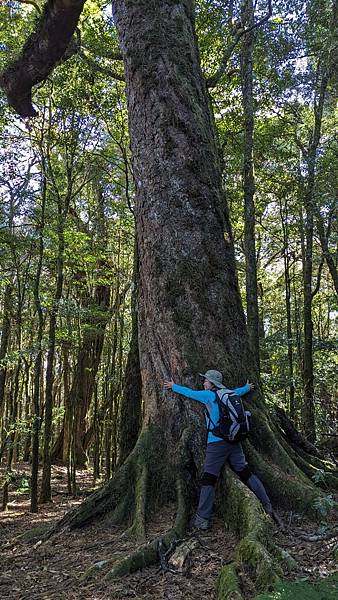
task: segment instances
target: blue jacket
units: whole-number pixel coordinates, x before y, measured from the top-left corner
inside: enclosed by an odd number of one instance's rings
[[[204,404],[209,414],[211,421],[216,425],[219,420],[219,410],[217,402],[215,398],[215,391],[207,390],[200,391],[196,390],[176,384],[173,384],[172,391],[179,394]],[[238,396],[242,396],[250,391],[250,384],[246,384],[243,386],[233,390],[227,389],[224,391],[237,394]],[[207,443],[223,441],[222,439],[214,435],[209,430],[208,434]],[[206,416],[206,424],[210,420]]]

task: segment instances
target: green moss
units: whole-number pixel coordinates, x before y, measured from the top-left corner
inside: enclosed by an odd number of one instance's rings
[[[145,546],[141,547],[139,550],[116,562],[111,570],[107,573],[106,577],[111,578],[117,578],[131,573],[150,565],[158,563],[158,548],[160,540],[166,548],[169,548],[173,542],[178,538],[175,529],[171,529],[161,538],[157,538]]]
[[[18,539],[24,540],[24,541],[28,542],[44,537],[47,532],[51,529],[51,523],[44,523],[42,524],[37,526],[26,531],[18,536]]]
[[[336,600],[338,596],[338,575],[336,574],[325,579],[312,583],[300,580],[295,582],[283,581],[278,582],[271,593],[260,594],[253,600]]]
[[[283,564],[284,568],[286,568],[288,572],[292,572],[297,566],[297,562],[290,554],[290,553],[272,543],[270,544],[269,549],[271,553],[280,564]]]
[[[218,600],[242,600],[242,597],[238,580],[234,566],[231,564],[222,568],[219,574],[216,584],[216,592]]]
[[[278,564],[273,559],[263,544],[258,541],[247,536],[237,546],[235,558],[238,567],[243,566],[255,583],[256,588],[259,590],[265,590],[277,581],[282,573]]]
[[[271,540],[271,532],[270,521],[258,501],[252,494],[232,473],[227,473],[227,492],[222,499],[222,511],[226,521],[241,539],[236,549],[234,565],[237,571],[244,571],[254,583],[257,590],[265,590],[277,581],[282,572],[276,558],[275,547]]]
[[[253,471],[262,479],[273,502],[278,503],[282,503],[284,508],[297,509],[303,511],[315,517],[314,503],[320,494],[316,488],[304,474],[298,468],[289,457],[285,462],[285,468],[279,467],[275,464],[269,462],[250,445],[246,446],[246,453]],[[285,456],[288,456],[285,451]]]
[[[156,540],[145,547],[121,560],[116,563],[106,576],[108,578],[115,578],[123,576],[136,571],[152,564],[155,564],[158,560],[158,541]]]
[[[266,544],[270,536],[269,529],[269,521],[267,516],[264,512],[260,503],[253,495],[251,491],[231,472],[228,470],[224,473],[220,503],[221,511],[225,521],[229,526],[239,537],[243,537],[249,534],[252,536]],[[225,487],[225,493],[222,491]]]
[[[336,546],[336,548],[334,550],[334,557],[336,562],[338,563],[338,546]]]

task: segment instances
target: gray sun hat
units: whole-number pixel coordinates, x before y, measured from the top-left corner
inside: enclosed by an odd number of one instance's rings
[[[204,373],[205,374],[200,373],[198,374],[202,377],[206,379],[215,385],[216,387],[221,388],[225,388],[227,387],[223,385],[222,380],[223,378],[222,373],[216,370],[209,370]]]

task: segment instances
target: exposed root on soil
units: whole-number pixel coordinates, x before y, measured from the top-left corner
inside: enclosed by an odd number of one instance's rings
[[[137,445],[123,464],[103,487],[86,498],[82,504],[65,515],[66,516],[50,530],[47,537],[84,526],[97,518],[109,518],[111,523],[115,524],[124,522],[133,514],[132,524],[130,530],[140,539],[145,538],[145,512],[146,492],[148,476],[148,465],[147,460],[149,452],[149,442],[150,432],[146,430],[140,435]]]
[[[123,558],[116,560],[106,576],[113,578],[132,573],[137,570],[155,564],[159,561],[159,551],[164,552],[175,545],[177,541],[183,537],[187,528],[189,516],[189,507],[186,487],[182,479],[178,478],[176,482],[177,503],[178,507],[175,520],[173,527],[163,534],[148,543],[143,545],[136,551]]]
[[[176,466],[163,464],[160,459],[164,436],[162,432],[151,427],[142,432],[134,449],[112,478],[104,487],[87,498],[80,507],[69,513],[50,531],[48,536],[82,526],[97,517],[104,517],[107,522],[114,524],[130,523],[123,535],[133,537],[143,545],[125,557],[118,553],[107,560],[98,562],[86,574],[91,576],[98,570],[108,578],[116,578],[157,563],[165,556],[167,561],[180,541],[184,538],[187,528],[193,495],[189,485],[193,478],[191,468],[191,432],[187,429],[182,435],[176,456]],[[217,585],[219,600],[234,598],[240,600],[249,586],[251,590],[259,591],[268,589],[282,574],[281,563],[290,571],[292,567],[292,559],[272,542],[272,521],[253,494],[227,468],[226,473],[226,491],[222,495],[221,506],[225,523],[233,528],[239,539],[232,561],[221,569]],[[273,502],[282,503],[283,507],[315,515],[315,502],[323,494],[309,478],[319,458],[313,457],[308,461],[287,444],[268,417],[256,413],[257,423],[254,427],[255,434],[254,444],[246,443],[245,448],[252,470],[258,474],[266,486]],[[176,500],[177,512],[173,526],[153,539],[145,542],[147,535],[147,520],[151,514],[165,504]],[[175,470],[177,475],[173,481]]]
[[[148,470],[147,466],[144,464],[139,467],[139,475],[136,482],[135,489],[134,515],[132,524],[123,534],[124,537],[133,537],[137,540],[144,540],[146,536],[146,508],[147,488]],[[116,521],[116,514],[115,519]]]
[[[221,508],[225,521],[235,532],[239,536],[239,540],[232,563],[222,568],[217,583],[217,591],[219,600],[225,600],[231,598],[242,600],[243,576],[250,581],[253,589],[258,590],[265,590],[278,579],[282,572],[277,559],[281,558],[282,554],[272,541],[271,533],[272,523],[252,493],[231,473],[227,473],[226,478],[227,493],[221,500]]]

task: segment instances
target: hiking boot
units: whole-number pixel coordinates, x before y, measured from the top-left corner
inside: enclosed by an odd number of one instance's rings
[[[193,528],[203,530],[207,530],[209,527],[209,522],[207,519],[200,517],[197,513],[196,516],[192,519],[192,523],[191,524]]]

